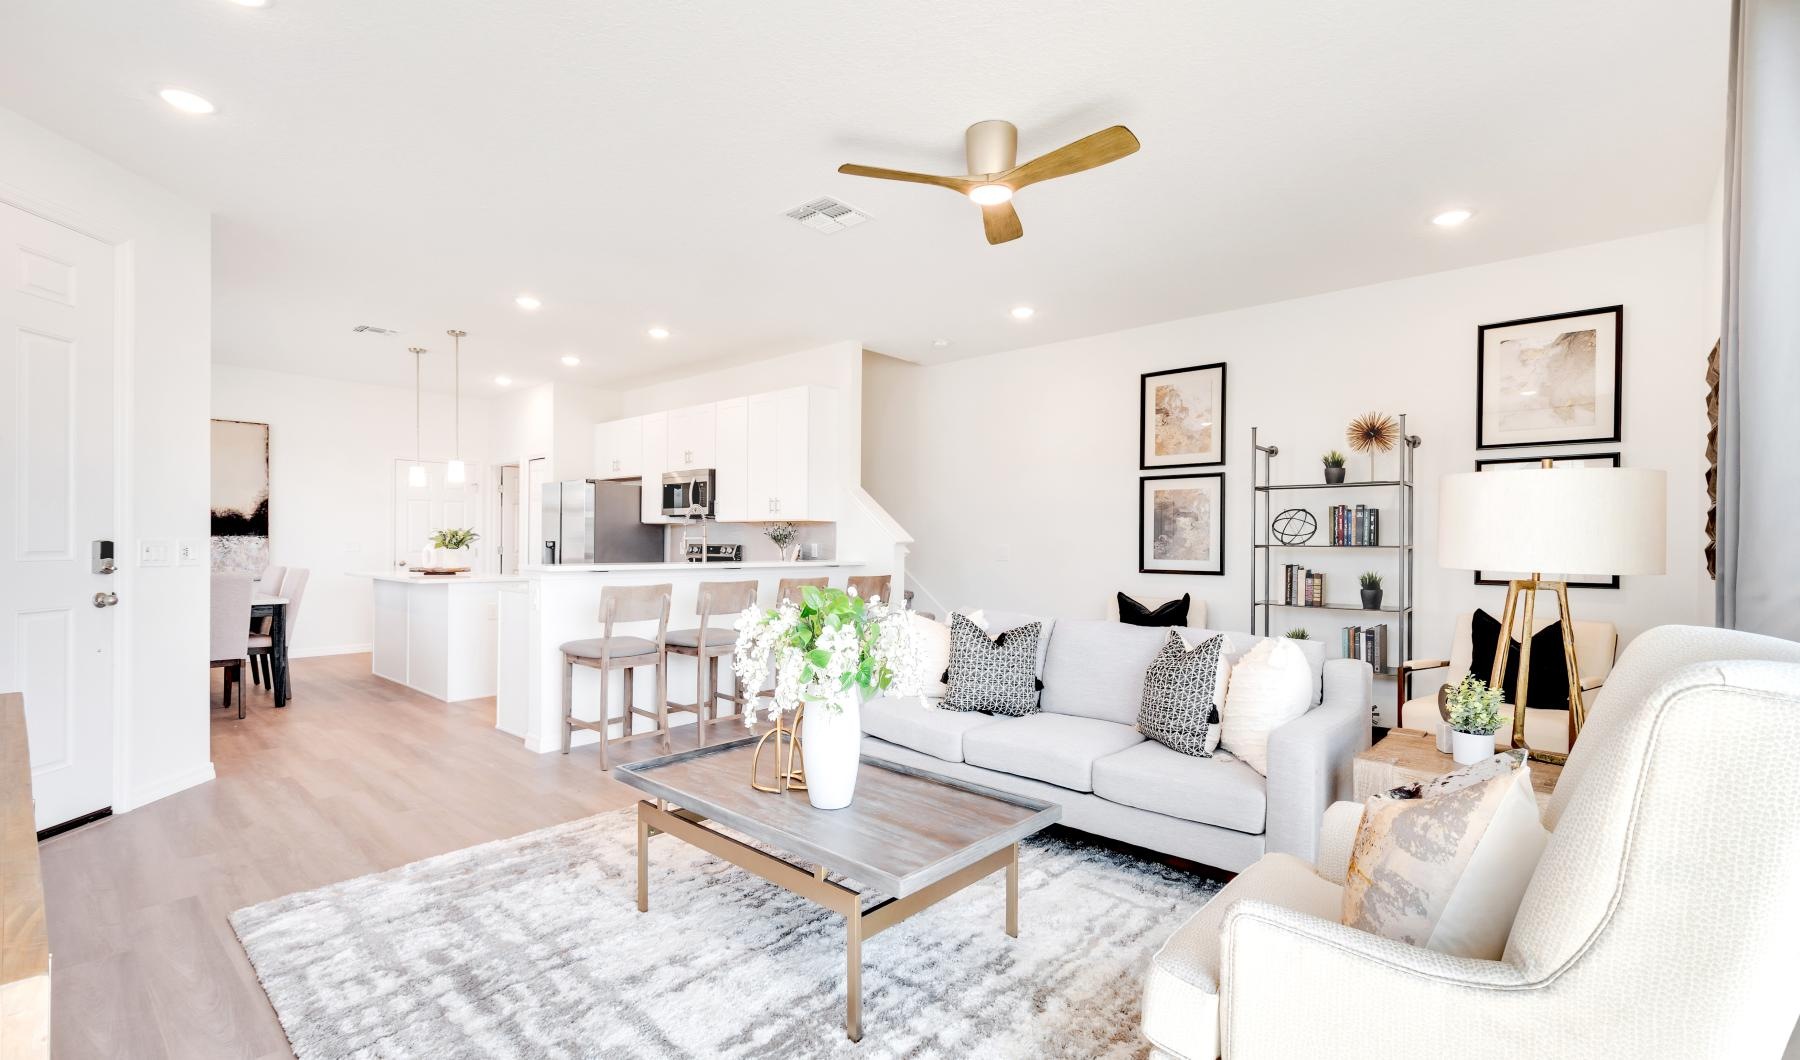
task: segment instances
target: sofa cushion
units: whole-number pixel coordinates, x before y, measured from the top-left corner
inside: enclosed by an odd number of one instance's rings
[[[860,713],[862,730],[866,734],[950,762],[964,762],[964,734],[981,727],[999,723],[1000,719],[985,714],[954,711],[924,705],[916,697],[883,697],[864,703]]]
[[[1095,760],[1144,741],[1132,726],[1088,718],[1039,713],[1015,719],[1006,719],[966,732],[963,741],[964,761],[972,765],[1030,778],[1080,792],[1092,792],[1092,770]]]
[[[984,627],[991,636],[1034,622],[1041,623],[1036,660],[1036,676],[1043,678],[1048,650],[1057,621],[1053,618],[1041,617],[1020,613],[988,609],[983,612],[975,612],[985,617],[986,623]]]
[[[1093,792],[1110,801],[1186,820],[1228,828],[1250,834],[1261,834],[1265,831],[1266,781],[1243,761],[1223,755],[1205,758],[1183,754],[1154,741],[1147,741],[1095,760],[1092,771]]]
[[[1335,919],[1342,900],[1340,887],[1319,877],[1306,862],[1289,854],[1273,853],[1264,856],[1222,888],[1218,894],[1176,930],[1153,959],[1146,981],[1142,1012],[1142,1031],[1153,1046],[1177,1057],[1210,1058],[1219,1056],[1218,1005],[1222,924],[1231,907],[1247,897],[1329,920]]]
[[[1144,673],[1162,648],[1166,633],[1164,629],[1093,620],[1065,620],[1057,624],[1055,637],[1046,659],[1041,708],[1046,712],[1086,717],[1134,726],[1142,702]]]

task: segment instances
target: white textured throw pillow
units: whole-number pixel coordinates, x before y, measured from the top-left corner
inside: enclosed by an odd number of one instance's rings
[[[1266,777],[1268,764],[1267,744],[1271,732],[1304,714],[1311,703],[1313,690],[1311,669],[1301,649],[1286,638],[1265,638],[1242,657],[1231,670],[1222,717],[1221,746]]]

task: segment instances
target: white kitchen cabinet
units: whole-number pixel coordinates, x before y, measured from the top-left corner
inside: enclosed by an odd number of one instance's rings
[[[668,433],[668,413],[650,413],[637,419],[640,426],[640,454],[639,469],[642,480],[641,503],[641,521],[647,524],[665,524],[672,521],[662,513],[661,496],[662,475],[667,470],[666,461]]]
[[[710,404],[673,410],[668,413],[665,469],[675,471],[715,467],[716,448],[715,427],[715,406]]]
[[[715,519],[720,522],[750,522],[748,467],[748,398],[737,398],[719,402],[715,407],[714,423],[715,431]]]
[[[642,425],[639,418],[633,418],[597,424],[595,428],[594,477],[604,479],[620,479],[641,477]]]
[[[747,518],[751,521],[830,521],[836,519],[838,499],[838,444],[836,394],[826,388],[805,386],[750,397],[747,402],[746,447]]]

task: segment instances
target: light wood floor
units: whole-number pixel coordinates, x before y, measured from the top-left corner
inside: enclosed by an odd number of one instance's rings
[[[251,686],[247,719],[217,705],[219,670],[214,672],[211,732],[217,780],[41,844],[53,959],[53,1049],[56,1057],[246,1058],[291,1056],[285,1037],[225,917],[246,905],[631,804],[636,795],[600,771],[596,746],[539,756],[493,728],[493,700],[445,704],[369,675],[368,655],[294,661],[291,705],[278,711],[267,694]],[[649,757],[662,752],[653,739],[612,749],[618,759]],[[744,734],[734,720],[709,727],[714,741]],[[676,748],[694,745],[694,728],[677,728]]]

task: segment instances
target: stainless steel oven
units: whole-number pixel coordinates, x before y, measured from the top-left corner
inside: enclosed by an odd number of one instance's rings
[[[710,469],[691,469],[675,472],[666,472],[662,478],[662,513],[668,517],[711,518],[714,514],[714,471]]]

